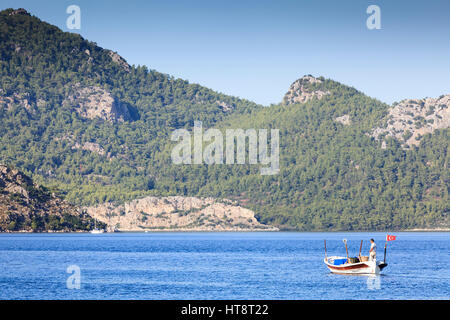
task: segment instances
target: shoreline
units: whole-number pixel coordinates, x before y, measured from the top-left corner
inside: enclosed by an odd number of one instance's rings
[[[410,229],[399,231],[400,232],[450,232],[450,228],[413,228],[415,229]]]
[[[245,233],[250,232],[273,233],[397,233],[431,232],[450,232],[450,228],[418,228],[392,231],[394,230],[386,231],[347,231],[343,230],[337,231],[306,231],[284,230],[274,229],[248,229],[226,230],[215,230],[193,229],[163,229],[141,230],[120,230],[112,232],[105,232],[101,234],[130,233],[199,233]],[[27,231],[17,231],[11,232],[7,231],[0,232],[0,233],[1,234],[90,234],[90,231],[43,231],[39,232]]]

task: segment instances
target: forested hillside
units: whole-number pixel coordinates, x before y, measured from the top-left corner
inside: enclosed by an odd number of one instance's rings
[[[283,228],[298,230],[377,230],[448,226],[450,173],[448,167],[449,128],[443,127],[421,136],[417,143],[407,148],[393,135],[373,136],[373,129],[388,127],[390,106],[367,96],[357,90],[328,79],[309,76],[300,79],[293,84],[280,104],[264,107],[246,100],[231,97],[141,66],[131,66],[116,53],[99,47],[76,34],[66,33],[26,13],[8,9],[0,13],[0,162],[13,165],[29,174],[40,183],[63,190],[67,200],[79,205],[89,205],[112,201],[123,202],[146,195],[161,196],[176,195],[203,196],[235,199],[241,205],[256,211],[259,221]],[[169,138],[174,129],[183,128],[191,130],[195,120],[202,120],[204,128],[280,129],[280,171],[278,175],[262,176],[257,165],[173,165],[170,156],[174,143]]]
[[[280,174],[262,177],[257,166],[244,165],[199,167],[195,170],[188,166],[176,172],[167,164],[164,176],[174,178],[165,180],[165,188],[175,193],[183,192],[190,186],[189,192],[223,197],[231,195],[257,212],[261,222],[301,230],[379,230],[448,225],[449,203],[449,129],[440,130],[422,137],[419,146],[406,149],[402,147],[402,142],[388,137],[383,140],[376,140],[370,134],[374,127],[385,124],[389,106],[366,96],[356,90],[330,80],[319,78],[321,82],[307,84],[310,92],[319,90],[328,94],[304,104],[282,104],[259,110],[247,115],[231,116],[228,121],[221,123],[222,128],[280,128]],[[171,181],[190,181],[189,186],[184,183],[175,184]]]
[[[83,39],[78,34],[66,33],[25,13],[14,14],[13,9],[0,12],[0,116],[2,123],[0,130],[0,161],[15,165],[33,176],[37,181],[60,187],[67,191],[67,200],[85,204],[114,200],[129,200],[139,195],[151,193],[157,186],[157,173],[151,164],[157,163],[160,149],[168,143],[168,135],[176,128],[193,126],[194,120],[201,120],[207,125],[212,125],[232,113],[244,113],[257,106],[251,102],[224,95],[198,85],[142,67],[130,67],[117,55]],[[95,117],[97,107],[104,112]],[[112,121],[116,118],[124,121]]]

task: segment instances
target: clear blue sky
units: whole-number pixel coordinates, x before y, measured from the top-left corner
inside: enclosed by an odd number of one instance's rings
[[[201,1],[194,0],[172,1],[130,0],[126,1],[74,0],[1,0],[0,9],[23,7],[34,15],[66,31],[67,7],[73,3],[81,7],[81,35],[103,47],[116,51],[131,64],[141,65],[206,86],[221,92],[249,99],[265,105],[280,102],[291,83],[305,74],[327,77],[355,87],[367,94],[389,103],[407,98],[433,97],[450,93],[450,1],[378,0],[367,1],[363,0],[299,0],[255,1],[235,0],[217,1],[213,0]],[[371,3],[381,7],[381,30],[368,30],[366,26],[366,9]]]

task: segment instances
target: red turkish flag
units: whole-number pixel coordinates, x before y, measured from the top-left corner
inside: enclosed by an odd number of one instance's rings
[[[387,235],[386,237],[386,241],[392,241],[396,240],[396,236],[392,235]]]

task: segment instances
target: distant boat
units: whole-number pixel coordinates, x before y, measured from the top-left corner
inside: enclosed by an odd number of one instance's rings
[[[104,233],[104,230],[102,229],[98,229],[96,228],[90,231],[91,234],[99,234]]]
[[[348,257],[347,241],[344,238],[345,248],[346,246],[347,257],[335,256],[327,257],[326,248],[326,240],[325,243],[325,255],[324,262],[327,267],[332,273],[343,274],[379,274],[387,266],[386,259],[386,245],[384,253],[385,251],[384,261],[369,261],[369,257],[365,256],[361,256],[362,240],[361,243],[359,257]]]
[[[95,224],[94,229],[89,232],[92,234],[100,234],[104,233],[104,229],[97,229],[96,225],[96,221],[95,219]]]

